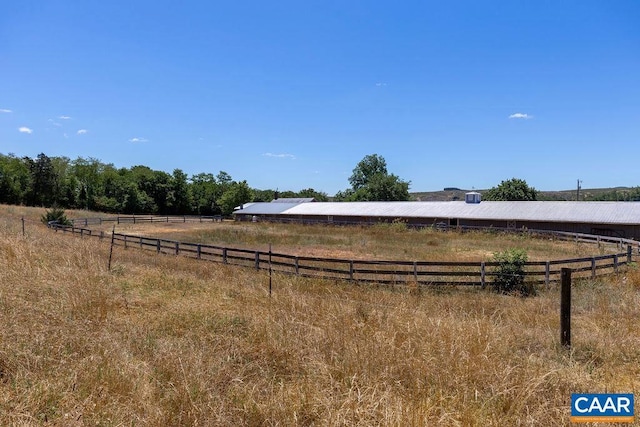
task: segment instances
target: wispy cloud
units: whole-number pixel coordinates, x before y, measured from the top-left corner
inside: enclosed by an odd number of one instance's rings
[[[295,159],[295,156],[291,154],[286,153],[276,154],[267,152],[262,155],[266,157],[280,158],[284,158]]]
[[[62,127],[62,124],[57,122],[52,119],[48,119],[48,122],[54,126],[58,127]]]
[[[0,109],[0,113],[12,113],[13,111],[9,109]]]
[[[140,137],[136,137],[129,139],[129,142],[136,143],[141,143],[148,142],[148,139]]]
[[[77,135],[81,135],[89,133],[87,129],[80,129],[77,131]]]
[[[58,119],[65,120],[70,120],[72,117],[64,115],[62,115],[58,117]]]
[[[376,85],[376,87],[380,87],[387,86],[387,83],[383,82],[378,82],[374,85]]]
[[[509,119],[525,119],[525,120],[533,118],[533,116],[525,113],[514,113],[509,116]]]
[[[25,127],[23,126],[18,129],[19,132],[28,134],[32,134],[33,132],[33,130],[27,127]]]

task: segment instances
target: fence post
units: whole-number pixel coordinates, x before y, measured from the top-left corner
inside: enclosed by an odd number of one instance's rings
[[[109,255],[108,266],[108,271],[111,271],[111,266],[113,251],[115,236],[115,226],[114,224],[112,231],[111,242]]]
[[[349,263],[349,277],[351,281],[353,281],[354,275],[354,263],[352,259]]]
[[[270,298],[272,294],[272,262],[271,264],[272,258],[272,246],[270,242],[269,244],[269,256],[268,260],[269,278],[269,294]]]
[[[481,287],[483,290],[486,286],[486,266],[484,261],[482,261],[481,264],[481,274],[480,272],[481,280]]]
[[[223,255],[223,263],[226,264],[227,264],[227,248],[223,248],[222,257]]]
[[[157,244],[156,242],[157,249],[157,253],[160,253],[161,251],[161,243],[160,239],[157,239]]]
[[[418,282],[417,266],[417,262],[415,260],[413,263],[413,267],[414,279],[417,284]]]
[[[296,256],[295,259],[295,274],[298,275],[299,275],[299,257]]]
[[[614,254],[614,272],[618,273],[618,255],[616,254]]]
[[[201,259],[201,244],[198,244],[197,247],[197,259]]]
[[[24,217],[21,218],[22,226],[22,234],[24,238],[25,235],[25,221]],[[57,232],[57,229],[56,230]]]
[[[175,242],[175,255],[178,256],[179,254],[179,242]]]
[[[627,245],[627,264],[633,263],[632,262],[632,249],[631,245]]]
[[[143,246],[143,239],[144,238],[140,237],[139,242],[140,247],[142,250]]]
[[[255,254],[255,266],[256,270],[259,270],[259,266],[260,260],[259,255],[259,251],[256,251]]]
[[[545,285],[548,287],[550,284],[550,261],[546,261],[545,266]]]
[[[568,348],[571,346],[571,269],[567,268],[561,268],[561,308],[560,312],[561,334],[561,345]]]

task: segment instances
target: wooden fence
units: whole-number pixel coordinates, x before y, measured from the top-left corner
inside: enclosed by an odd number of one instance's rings
[[[71,222],[73,227],[86,227],[90,225],[99,225],[111,223],[120,224],[156,223],[203,222],[221,222],[223,218],[219,215],[213,216],[171,216],[132,215],[128,216],[117,216],[101,218],[101,217],[90,218],[72,219]]]
[[[227,264],[308,277],[388,284],[398,284],[415,283],[421,285],[458,285],[485,286],[496,276],[497,262],[447,262],[425,261],[364,260],[309,257],[263,251],[184,242],[118,233],[113,233],[114,244],[126,248],[136,248],[150,250],[160,254],[167,254]],[[613,254],[571,259],[527,262],[525,266],[526,282],[546,285],[561,281],[561,268],[570,268],[576,278],[594,278],[599,275],[617,272],[620,267],[633,261],[633,249],[631,243],[639,244],[629,240],[625,251]],[[171,222],[218,221],[221,217],[113,217],[95,223],[96,219],[75,220],[74,224],[101,224],[107,221],[120,223],[155,222]],[[599,244],[612,243],[624,250],[621,239],[573,233],[554,233],[555,237]],[[52,223],[48,226],[66,233],[72,233],[82,236],[103,238],[112,234],[81,227],[67,226]]]

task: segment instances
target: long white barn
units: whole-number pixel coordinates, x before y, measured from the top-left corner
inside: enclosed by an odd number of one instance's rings
[[[336,224],[389,222],[400,220],[415,226],[446,225],[452,227],[491,227],[516,229],[521,228],[575,232],[630,238],[640,240],[640,202],[581,202],[559,201],[537,201],[529,202],[485,201],[478,203],[469,203],[462,201],[448,202],[323,202],[301,203],[254,203],[243,209],[235,210],[234,215],[237,220],[299,221],[332,223]]]

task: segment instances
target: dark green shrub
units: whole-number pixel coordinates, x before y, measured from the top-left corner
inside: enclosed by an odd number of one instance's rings
[[[41,221],[47,225],[54,220],[57,224],[71,226],[72,222],[66,217],[64,209],[55,206],[50,209],[46,211],[46,212],[43,216],[42,214]]]
[[[507,294],[519,294],[522,296],[528,296],[535,295],[535,287],[531,284],[525,282],[525,265],[528,259],[526,251],[522,249],[511,249],[494,253],[492,261],[498,263],[494,271],[493,287],[496,292]]]

